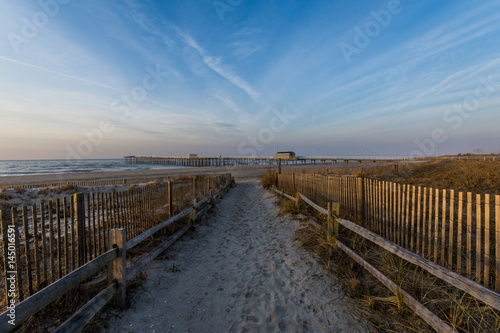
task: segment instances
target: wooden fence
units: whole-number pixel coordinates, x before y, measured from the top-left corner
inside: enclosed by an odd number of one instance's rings
[[[229,182],[231,178],[230,173],[216,176],[197,176],[171,181],[160,181],[155,183],[134,185],[122,191],[78,193],[68,197],[64,197],[45,202],[39,202],[30,206],[14,207],[10,211],[0,210],[1,225],[0,256],[1,271],[0,292],[2,300],[0,304],[0,312],[5,310],[10,299],[14,300],[16,304],[110,250],[110,229],[121,228],[126,230],[127,240],[130,240],[177,214],[197,201],[209,195]],[[15,297],[7,297],[10,285],[8,277],[15,273]]]
[[[277,187],[293,195],[298,191],[325,208],[327,202],[340,202],[342,216],[353,221],[406,249],[479,283],[488,288],[500,291],[500,195],[480,194],[443,189],[439,189],[408,185],[357,177],[299,173],[288,173],[276,174]]]
[[[200,216],[206,212],[230,187],[233,182],[230,176],[228,182],[222,187],[215,191],[211,191],[209,195],[167,220],[163,221],[146,231],[128,241],[125,228],[115,228],[110,230],[108,246],[109,250],[60,279],[27,298],[6,311],[0,314],[0,332],[11,332],[29,318],[90,277],[107,268],[108,278],[108,286],[80,308],[53,332],[80,332],[93,317],[98,312],[113,299],[114,306],[125,308],[126,302],[126,283],[130,280],[146,265],[154,259],[184,234]],[[153,250],[139,260],[133,263],[131,268],[127,269],[127,251],[171,225],[179,221],[189,215],[189,222],[176,229],[177,231],[165,240]]]
[[[159,181],[158,177],[141,177],[143,178],[123,179],[108,179],[88,181],[66,181],[46,183],[41,182],[37,182],[26,184],[8,184],[0,186],[0,187],[5,188],[27,189],[36,188],[56,187],[60,187],[70,185],[77,187],[90,187],[95,186],[118,185],[134,184],[155,181]],[[162,179],[167,182],[170,178],[170,177]]]

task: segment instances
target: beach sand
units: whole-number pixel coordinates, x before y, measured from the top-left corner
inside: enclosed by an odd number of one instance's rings
[[[142,285],[127,295],[130,307],[107,320],[109,326],[106,332],[346,332],[368,332],[372,331],[351,299],[344,294],[338,281],[319,264],[310,254],[303,250],[293,234],[302,223],[287,216],[279,216],[273,195],[254,180],[240,180],[214,208],[215,212],[196,225],[195,231],[183,237],[144,269],[147,276]],[[177,267],[180,271],[172,273],[172,267]]]

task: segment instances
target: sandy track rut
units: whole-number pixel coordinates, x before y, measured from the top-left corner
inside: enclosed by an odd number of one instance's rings
[[[145,270],[148,276],[142,287],[128,297],[132,298],[131,307],[109,322],[108,332],[321,332],[366,332],[371,331],[358,315],[352,301],[343,294],[337,282],[329,277],[320,265],[293,240],[298,223],[285,217],[277,217],[277,210],[271,195],[256,182],[250,181],[237,184],[216,206],[214,215],[198,226],[193,234],[184,237],[163,254],[163,259],[152,262]],[[179,265],[180,272],[171,272],[172,265]]]

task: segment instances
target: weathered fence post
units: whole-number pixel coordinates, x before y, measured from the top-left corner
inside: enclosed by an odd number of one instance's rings
[[[328,202],[327,209],[328,207],[328,233],[330,238],[332,233],[332,231],[335,236],[335,238],[338,238],[338,233],[339,225],[338,221],[339,213],[339,208],[340,206],[338,202]]]
[[[207,176],[207,195],[211,194],[211,180],[210,176]]]
[[[77,193],[73,195],[73,201],[76,221],[77,233],[78,263],[79,266],[82,266],[85,262],[86,255],[85,242],[85,218],[84,201],[84,197],[82,193]]]
[[[281,159],[282,158],[278,159],[278,173],[281,174]]]
[[[196,197],[193,201],[193,209],[190,214],[189,219],[189,224],[193,225],[195,221],[196,213],[196,204],[197,202]]]
[[[333,221],[331,206],[331,202],[328,202],[327,205],[328,212],[327,217],[327,241],[330,242],[332,241],[333,225]],[[337,234],[336,237],[337,239]]]
[[[119,256],[109,263],[108,270],[108,285],[114,281],[117,281],[118,287],[117,292],[112,301],[112,305],[123,309],[126,305],[126,229],[122,228],[117,229],[111,229],[110,234],[109,248],[117,247]]]
[[[32,273],[31,258],[31,254],[29,236],[28,218],[27,213],[27,207],[23,205],[22,210],[22,214],[24,239],[25,255],[26,270],[27,276],[27,280],[29,295],[33,295]],[[58,227],[58,235],[57,240],[58,246],[60,243],[60,231]],[[58,273],[60,278],[60,259],[61,257],[59,252],[58,256],[59,262],[59,266]],[[5,255],[4,260],[7,259]],[[36,247],[34,252],[36,253]],[[58,252],[60,251],[58,248]]]
[[[12,223],[9,227],[9,230],[12,226],[15,229],[13,230],[15,239],[14,241],[15,251],[15,264],[17,275],[17,290],[19,294],[19,299],[20,301],[24,300],[24,290],[22,270],[22,264],[20,260],[21,256],[21,250],[19,228],[19,222],[18,215],[16,207],[12,207],[11,210],[12,219]],[[3,260],[7,260],[6,256]],[[10,269],[12,271],[14,270]]]
[[[173,211],[172,188],[172,181],[169,181],[168,184],[168,193],[169,211],[169,217],[170,219],[173,215]]]
[[[193,176],[193,196],[196,200],[197,196],[197,191],[196,180],[198,176]]]
[[[358,215],[361,219],[362,225],[364,225],[366,215],[365,212],[366,208],[365,205],[365,189],[364,178],[362,177],[357,177],[358,193],[358,199],[357,206],[358,204],[357,211]]]

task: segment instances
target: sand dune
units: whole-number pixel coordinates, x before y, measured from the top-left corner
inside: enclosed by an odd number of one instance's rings
[[[147,279],[141,287],[129,295],[132,306],[110,321],[108,332],[366,332],[370,331],[348,297],[340,290],[340,284],[325,271],[294,239],[294,230],[299,227],[299,222],[285,217],[278,217],[273,197],[255,181],[248,181],[237,184],[215,208],[215,214],[205,220],[192,234],[185,236],[171,248],[146,267]],[[171,272],[172,265],[179,265],[180,272]]]

